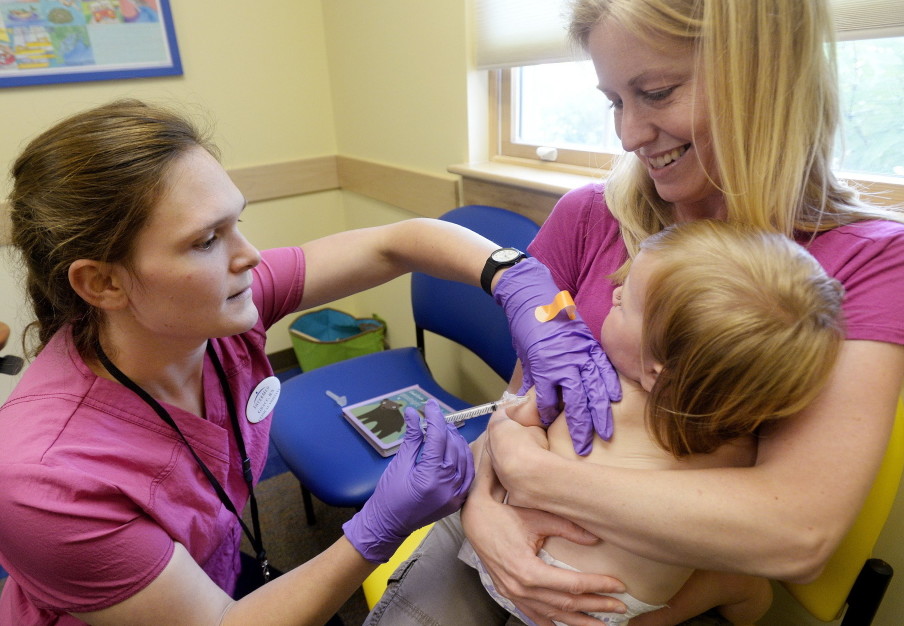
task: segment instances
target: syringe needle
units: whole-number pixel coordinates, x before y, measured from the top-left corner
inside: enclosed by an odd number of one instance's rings
[[[528,396],[519,396],[505,392],[500,400],[486,403],[445,415],[446,422],[451,423],[455,423],[491,413],[500,408],[520,405],[528,399]]]

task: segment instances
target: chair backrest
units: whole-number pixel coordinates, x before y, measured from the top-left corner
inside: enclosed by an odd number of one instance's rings
[[[506,381],[510,379],[516,359],[507,320],[501,307],[479,287],[435,278],[414,272],[411,283],[412,303],[416,327],[441,335],[470,349]],[[504,247],[514,247],[524,251],[539,230],[539,226],[527,217],[504,209],[480,205],[470,205],[457,208],[442,215],[440,219],[466,227]]]
[[[854,524],[829,561],[820,577],[812,583],[802,585],[787,583],[782,583],[792,596],[815,618],[828,622],[837,619],[846,603],[848,595],[865,563],[872,556],[872,552],[894,503],[904,467],[904,404],[899,400],[895,422],[884,459],[865,502]]]

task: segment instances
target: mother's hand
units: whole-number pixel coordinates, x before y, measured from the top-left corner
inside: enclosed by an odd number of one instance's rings
[[[499,592],[513,601],[521,611],[541,626],[551,626],[553,619],[580,626],[599,626],[599,621],[584,614],[590,611],[622,612],[626,609],[620,601],[596,594],[624,592],[624,586],[617,580],[604,575],[573,572],[545,564],[536,555],[548,536],[559,536],[579,544],[591,545],[600,540],[579,526],[561,517],[539,510],[507,505],[497,501],[481,490],[473,490],[462,511],[462,522],[466,534]],[[523,427],[506,418],[493,419],[487,434],[484,462],[493,458],[493,439],[499,435],[499,425],[512,427],[511,432],[520,435],[517,447],[533,446],[542,452],[545,446],[545,434],[541,428]]]
[[[540,427],[523,425],[512,419],[502,416],[494,415],[488,425],[484,438],[484,454],[492,464],[493,471],[506,491],[518,491],[517,481],[523,474],[523,467],[534,467],[541,465],[546,461],[552,461],[560,458],[550,453],[546,431]],[[542,508],[542,501],[530,504],[536,508]],[[523,501],[519,499],[518,503],[524,505]],[[541,494],[542,499],[548,494]]]

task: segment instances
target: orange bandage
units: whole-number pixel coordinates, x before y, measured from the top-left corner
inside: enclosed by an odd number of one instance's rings
[[[550,304],[536,307],[535,312],[536,319],[541,322],[546,322],[551,320],[564,309],[570,319],[575,319],[575,304],[569,292],[564,290],[557,294]]]

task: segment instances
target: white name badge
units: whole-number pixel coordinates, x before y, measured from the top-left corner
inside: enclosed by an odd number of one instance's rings
[[[256,386],[249,399],[246,408],[246,416],[249,422],[254,423],[258,423],[271,413],[276,404],[280,394],[281,384],[278,378],[274,376],[270,376],[262,381]]]

